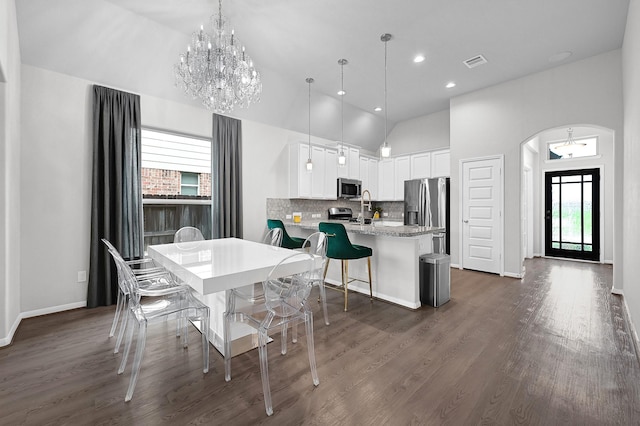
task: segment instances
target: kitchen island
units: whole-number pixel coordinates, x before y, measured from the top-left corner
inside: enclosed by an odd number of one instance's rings
[[[342,221],[336,221],[343,224],[352,243],[369,247],[374,251],[371,259],[372,271],[372,284],[374,297],[413,309],[420,308],[419,279],[419,256],[432,252],[432,238],[434,233],[444,232],[442,228],[414,226],[405,226],[400,222],[380,221],[364,225]],[[366,281],[365,282],[355,281],[349,284],[348,289],[369,295],[367,265],[366,260],[351,260],[349,264],[349,276]],[[303,221],[299,223],[290,222],[285,222],[286,231],[292,236],[305,237],[318,230],[319,221]],[[328,284],[341,285],[339,260],[331,260],[326,280]],[[329,220],[325,222],[337,222]]]

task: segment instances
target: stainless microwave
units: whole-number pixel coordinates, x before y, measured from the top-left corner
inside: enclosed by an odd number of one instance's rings
[[[357,198],[361,196],[361,182],[360,180],[341,178],[337,178],[337,198]]]

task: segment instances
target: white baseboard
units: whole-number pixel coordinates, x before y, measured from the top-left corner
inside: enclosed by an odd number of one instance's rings
[[[506,277],[519,279],[523,278],[523,274],[520,273],[520,274],[508,272],[504,272],[503,276],[504,275]]]
[[[6,346],[10,344],[17,329],[22,319],[24,319],[63,311],[86,307],[86,301],[85,301],[62,305],[24,312],[23,312],[18,315],[7,336],[3,338],[0,338],[0,347]]]
[[[611,293],[616,295],[623,296],[624,296],[623,290],[621,289],[612,288],[611,291]]]
[[[613,260],[609,260],[605,259],[603,263],[608,264],[612,264],[614,263]]]
[[[454,263],[450,264],[451,269],[452,268],[461,269],[459,264],[452,264]]]
[[[86,301],[81,301],[83,302],[78,302],[62,305],[50,307],[24,312],[21,314],[21,318],[29,318],[38,316],[70,310],[79,308],[86,307]]]
[[[640,352],[639,354],[640,346],[640,340],[637,333],[636,328],[632,320],[628,306],[626,302],[626,299],[622,293],[622,290],[612,289],[612,294],[621,294],[622,298],[623,307],[625,318],[631,332],[632,336],[637,359],[640,361]],[[613,292],[615,291],[620,293]]]
[[[15,319],[14,323],[9,331],[9,332],[8,336],[4,337],[5,338],[0,339],[0,347],[6,346],[10,344],[12,341],[14,335],[22,319],[21,315],[20,313],[16,319]]]

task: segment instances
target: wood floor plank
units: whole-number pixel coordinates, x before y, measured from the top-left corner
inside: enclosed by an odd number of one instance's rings
[[[372,303],[367,296],[350,292],[349,311],[344,313],[341,293],[327,291],[331,326],[325,326],[320,305],[313,299],[315,344],[320,386],[313,387],[308,363],[306,340],[301,326],[298,344],[289,343],[286,357],[279,354],[280,337],[277,333],[268,349],[274,416],[265,416],[257,351],[252,351],[232,358],[232,381],[224,382],[223,359],[212,349],[209,373],[203,375],[199,333],[190,329],[188,350],[181,347],[172,322],[150,326],[145,355],[133,401],[123,402],[130,375],[130,364],[123,375],[115,374],[122,354],[112,354],[114,340],[107,337],[115,307],[76,310],[23,320],[11,345],[0,350],[0,425],[81,424],[226,424],[283,424],[336,425],[349,424],[436,425],[551,424],[614,425],[640,424],[640,367],[620,297],[611,294],[612,266],[550,259],[527,260],[525,279],[519,280],[466,270],[451,270],[451,301],[439,308],[423,307],[415,311],[377,300]]]

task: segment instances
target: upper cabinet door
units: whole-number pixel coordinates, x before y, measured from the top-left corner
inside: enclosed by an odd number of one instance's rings
[[[311,174],[311,198],[323,198],[325,194],[324,189],[325,181],[324,177],[325,173],[325,149],[321,147],[312,146],[312,157],[313,168]]]
[[[306,163],[309,156],[309,150],[308,145],[299,143],[301,144],[293,144],[289,145],[289,198],[307,198],[311,197],[311,173],[307,172],[306,167]]]
[[[368,190],[370,191],[369,187],[371,186],[369,176],[369,171],[368,169],[369,159],[365,157],[359,157],[359,178],[362,182],[361,191]]]
[[[431,177],[450,177],[450,149],[445,150],[433,151],[431,153]]]
[[[425,152],[411,155],[411,179],[431,178],[431,152]]]
[[[378,160],[369,158],[368,163],[368,178],[369,186],[368,188],[371,194],[371,200],[378,200],[378,195],[379,197],[378,190]]]
[[[389,201],[394,200],[394,193],[395,189],[394,174],[395,168],[394,163],[394,159],[390,158],[386,158],[379,162],[378,191],[378,200],[383,201]]]
[[[395,174],[394,181],[395,185],[394,190],[394,200],[400,201],[404,200],[404,182],[411,179],[411,170],[410,165],[411,161],[410,156],[401,156],[394,158],[395,166]]]
[[[338,175],[337,154],[337,150],[331,149],[326,149],[325,154],[324,186],[324,194],[323,198],[328,199],[337,199],[337,179]]]
[[[345,153],[347,156],[348,178],[353,179],[360,179],[360,174],[359,170],[360,164],[359,162],[360,158],[360,152],[358,148],[348,147],[348,154],[345,148]]]

